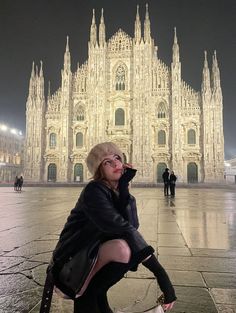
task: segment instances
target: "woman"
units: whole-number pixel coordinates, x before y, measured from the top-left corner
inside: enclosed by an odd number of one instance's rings
[[[174,175],[174,171],[172,171],[170,175],[170,188],[171,196],[174,197],[175,195],[175,186],[177,178],[175,174]]]
[[[53,254],[54,272],[55,283],[59,289],[65,293],[67,291],[60,279],[60,272],[67,259],[87,247],[97,247],[94,249],[95,261],[79,293],[74,296],[74,313],[112,313],[112,309],[109,306],[106,294],[109,288],[119,281],[130,270],[136,270],[138,265],[141,263],[154,273],[160,286],[165,298],[164,307],[167,310],[172,308],[176,297],[173,287],[166,273],[153,254],[153,248],[147,244],[141,235],[133,225],[128,221],[127,206],[133,198],[129,193],[128,188],[129,181],[135,176],[136,170],[132,169],[130,165],[123,163],[123,155],[119,148],[114,144],[110,142],[104,142],[93,147],[89,153],[86,161],[89,171],[93,175],[93,179],[83,190],[75,207],[71,212],[68,218],[60,237],[59,241]],[[84,266],[84,264],[78,264],[78,268]]]

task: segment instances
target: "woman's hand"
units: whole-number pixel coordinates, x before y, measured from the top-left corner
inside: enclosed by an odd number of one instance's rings
[[[175,301],[172,302],[167,304],[163,304],[162,306],[164,311],[171,310],[173,308]]]
[[[124,169],[129,168],[133,168],[133,165],[129,163],[124,163],[123,166]]]

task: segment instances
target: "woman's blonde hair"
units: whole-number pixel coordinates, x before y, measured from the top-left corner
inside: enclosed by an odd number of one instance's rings
[[[97,169],[95,173],[92,178],[96,181],[106,181],[106,180],[102,164],[102,162]]]

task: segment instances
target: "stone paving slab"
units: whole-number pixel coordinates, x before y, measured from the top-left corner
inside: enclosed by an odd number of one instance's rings
[[[191,256],[191,252],[189,248],[187,247],[163,247],[159,245],[158,248],[158,252],[160,255],[177,256]]]
[[[224,288],[232,288],[236,289],[236,274],[228,273],[211,273],[203,272],[202,275],[204,279],[206,282],[207,286],[211,287]]]
[[[208,272],[213,272],[232,273],[236,273],[236,264],[235,259],[222,258],[210,257],[196,257],[192,256],[188,257],[184,256],[176,256],[171,258],[168,256],[160,255],[159,258],[160,262],[164,265],[165,268],[169,269],[186,270],[190,270]]]
[[[42,288],[33,288],[35,289],[28,290],[23,292],[0,297],[0,312],[3,313],[27,313],[31,312],[33,308],[34,308],[38,305],[42,292]],[[39,306],[35,312],[39,313]],[[57,311],[57,313],[61,312],[65,313],[62,311]]]

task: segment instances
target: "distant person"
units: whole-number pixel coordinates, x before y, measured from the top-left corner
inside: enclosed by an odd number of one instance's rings
[[[23,182],[23,178],[21,175],[18,182],[18,191],[21,191],[22,190]]]
[[[175,187],[177,178],[175,174],[174,175],[174,171],[172,171],[169,178],[170,188],[170,192],[172,197],[176,196],[175,195]]]
[[[167,196],[169,195],[169,170],[170,169],[166,168],[162,175],[163,180],[164,184],[164,195]]]
[[[14,191],[17,191],[17,188],[18,176],[16,176],[14,182]]]

